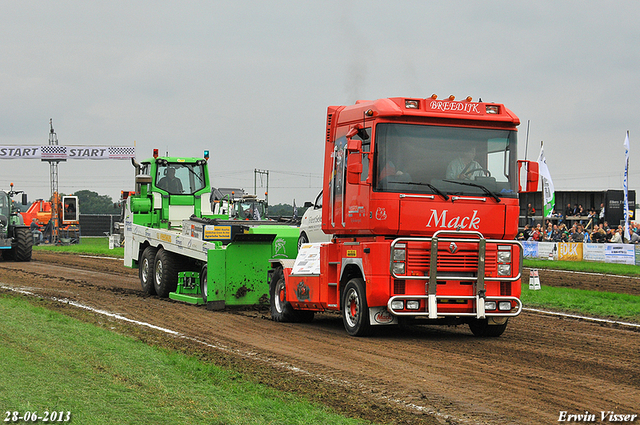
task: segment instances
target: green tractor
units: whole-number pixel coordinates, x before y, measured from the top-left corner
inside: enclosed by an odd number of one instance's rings
[[[0,251],[4,260],[23,261],[30,261],[32,257],[33,236],[29,227],[24,225],[23,219],[14,201],[10,199],[22,192],[22,204],[27,204],[27,196],[21,191],[14,191],[12,183],[10,192],[0,191]]]

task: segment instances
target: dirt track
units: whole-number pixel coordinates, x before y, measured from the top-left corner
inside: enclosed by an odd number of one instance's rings
[[[257,381],[299,393],[350,415],[385,423],[556,424],[561,410],[576,414],[595,413],[600,422],[600,411],[640,414],[640,332],[624,326],[600,324],[527,312],[512,320],[503,336],[496,339],[475,339],[466,326],[454,327],[417,326],[402,328],[383,328],[377,336],[368,338],[347,337],[338,314],[320,314],[311,324],[284,324],[272,322],[267,311],[216,312],[146,295],[141,292],[136,270],[125,269],[120,261],[36,252],[31,263],[0,262],[0,284],[25,290],[41,296],[60,298],[178,332],[179,336],[45,299],[37,302],[70,315],[133,335],[146,342],[178,349],[224,366],[236,368]],[[540,271],[541,284],[640,294],[640,280]]]

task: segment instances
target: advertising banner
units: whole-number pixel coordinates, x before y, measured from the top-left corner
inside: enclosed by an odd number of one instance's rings
[[[557,254],[557,247],[555,242],[539,242],[538,245],[538,258],[545,260],[552,259],[550,260],[556,259]]]
[[[583,260],[588,261],[601,262],[605,262],[605,245],[603,244],[583,243]]]
[[[632,244],[605,244],[605,263],[611,263],[626,264],[635,265],[635,246]]]
[[[524,248],[524,253],[523,251],[524,258],[534,259],[537,258],[538,248],[538,242],[532,241],[523,241],[522,244]]]
[[[583,247],[583,243],[559,242],[558,245],[558,260],[565,261],[582,261]]]

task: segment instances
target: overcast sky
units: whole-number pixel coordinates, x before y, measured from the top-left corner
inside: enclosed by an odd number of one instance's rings
[[[640,191],[640,1],[538,1],[534,2],[408,1],[157,1],[0,1],[0,145],[48,145],[50,117],[61,145],[136,146],[138,161],[150,157],[153,147],[174,156],[201,156],[204,149],[210,149],[212,185],[242,187],[253,192],[254,169],[269,170],[270,204],[312,201],[321,186],[326,106],[352,104],[357,100],[399,96],[422,97],[452,95],[503,103],[520,117],[520,158],[537,159],[542,141],[556,191],[622,189],[625,133],[629,130],[631,147],[630,188]],[[129,161],[69,161],[59,165],[59,191],[66,193],[87,189],[118,199],[121,190],[133,189],[133,168]],[[7,190],[11,181],[31,199],[50,197],[49,164],[35,160],[1,160],[0,188]],[[265,191],[263,178],[257,192]],[[529,127],[528,152],[524,151]]]

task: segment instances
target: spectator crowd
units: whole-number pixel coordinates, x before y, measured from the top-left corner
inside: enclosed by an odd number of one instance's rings
[[[527,211],[527,223],[524,228],[518,235],[517,239],[523,241],[558,242],[612,243],[627,243],[638,244],[640,240],[640,223],[631,222],[629,226],[630,238],[626,238],[623,226],[609,226],[608,222],[604,220],[604,205],[601,204],[601,209],[598,213],[592,208],[586,214],[581,205],[576,205],[572,208],[568,203],[563,215],[554,213],[553,217],[559,217],[557,225],[546,219],[545,225],[536,224],[530,215],[531,206],[529,205]],[[580,217],[571,224],[566,217]]]

